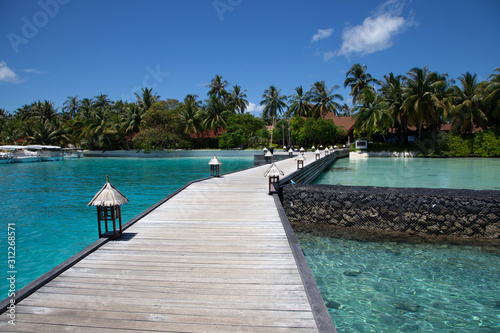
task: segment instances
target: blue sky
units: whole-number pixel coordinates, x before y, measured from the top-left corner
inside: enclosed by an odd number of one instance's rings
[[[347,105],[351,103],[349,91],[343,88],[346,71],[355,63],[365,64],[373,77],[380,79],[388,73],[405,74],[412,68],[428,65],[430,70],[448,74],[455,79],[465,72],[477,73],[479,80],[485,80],[500,64],[500,0],[402,0],[376,1],[372,0],[340,1],[312,0],[305,1],[215,0],[176,1],[172,0],[46,0],[34,1],[0,0],[0,107],[12,112],[23,105],[39,100],[51,100],[60,108],[68,96],[93,97],[101,93],[108,94],[111,100],[135,100],[134,93],[145,87],[151,88],[164,99],[173,98],[181,100],[190,93],[206,98],[206,85],[218,73],[232,85],[237,84],[246,89],[251,111],[258,115],[262,92],[271,85],[276,85],[285,96],[292,94],[294,88],[301,85],[307,90],[315,81],[324,80],[328,86],[338,85]]]

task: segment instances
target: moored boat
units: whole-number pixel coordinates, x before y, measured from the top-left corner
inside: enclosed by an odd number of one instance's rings
[[[40,161],[60,161],[63,159],[62,154],[61,147],[57,146],[41,145],[30,145],[25,147],[28,149],[37,151],[40,159]]]
[[[81,158],[84,157],[83,152],[81,148],[64,148],[62,149],[62,153],[63,159]]]
[[[12,163],[12,158],[11,153],[7,152],[0,152],[0,164]]]

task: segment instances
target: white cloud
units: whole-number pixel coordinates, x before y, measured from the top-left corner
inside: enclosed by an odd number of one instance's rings
[[[340,55],[350,56],[351,55],[364,55],[387,49],[393,45],[392,38],[403,31],[410,23],[401,16],[402,8],[402,4],[395,0],[389,0],[377,8],[373,15],[366,18],[362,24],[344,30],[342,35],[343,43],[338,53]]]
[[[255,104],[251,102],[249,102],[249,104],[246,110],[246,112],[253,114],[255,116],[257,116],[261,114],[264,108],[264,106],[262,106]]]
[[[330,29],[318,29],[318,31],[317,33],[313,35],[311,42],[314,42],[330,37],[334,30],[333,28],[328,28]]]
[[[0,61],[0,81],[8,82],[13,83],[19,83],[22,81],[14,71],[12,70],[7,66],[5,61]]]

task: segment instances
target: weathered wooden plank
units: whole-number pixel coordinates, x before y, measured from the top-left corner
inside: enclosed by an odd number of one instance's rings
[[[274,327],[286,326],[291,324],[295,327],[313,327],[314,318],[306,312],[300,312],[294,313],[294,316],[283,316],[284,312],[268,312],[246,311],[245,316],[241,316],[241,310],[237,313],[233,311],[224,315],[220,312],[209,312],[204,315],[200,315],[194,316],[190,314],[162,312],[134,312],[117,311],[109,309],[105,311],[92,309],[78,309],[78,311],[66,308],[50,308],[39,306],[20,306],[18,310],[18,314],[37,314],[47,316],[55,316],[68,317],[77,314],[79,317],[90,318],[98,317],[103,319],[145,321],[163,321],[179,323],[182,322],[189,322],[195,324],[214,324],[216,318],[223,321],[225,325],[236,325],[259,326],[271,325]]]

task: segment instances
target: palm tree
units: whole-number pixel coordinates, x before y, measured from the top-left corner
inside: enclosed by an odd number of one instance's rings
[[[205,118],[202,123],[205,128],[212,131],[216,134],[219,139],[220,136],[220,131],[226,127],[226,120],[228,116],[232,113],[227,110],[225,103],[219,99],[218,99],[216,95],[212,95],[209,99],[206,107],[206,111]]]
[[[435,72],[430,72],[427,65],[423,68],[415,67],[408,72],[406,77],[403,79],[405,84],[404,93],[405,99],[403,103],[403,107],[408,115],[408,121],[418,127],[419,131],[419,138],[421,138],[421,131],[424,124],[435,125],[443,119],[439,117],[446,112],[446,105],[440,100],[436,94],[436,87],[442,84]]]
[[[159,100],[160,96],[156,94],[152,94],[152,88],[148,89],[147,87],[141,89],[141,95],[134,93],[137,99],[137,103],[143,111],[144,111],[148,110],[151,106],[153,104]]]
[[[182,108],[179,113],[180,123],[185,125],[183,132],[187,135],[197,134],[201,132],[202,128],[201,107],[201,102],[197,100],[198,96],[191,94],[187,94],[184,100],[184,104]]]
[[[308,94],[304,93],[302,85],[295,88],[296,93],[288,97],[288,109],[287,116],[296,116],[294,115],[306,117],[310,116],[310,114],[312,107],[310,103],[310,98]]]
[[[249,104],[248,100],[246,100],[247,96],[246,93],[245,95],[246,90],[241,91],[241,86],[235,85],[234,85],[228,96],[229,102],[228,101],[230,111],[234,114],[238,112],[242,114],[244,113]]]
[[[381,92],[387,103],[390,110],[393,121],[393,126],[394,128],[398,127],[400,136],[400,144],[403,145],[405,141],[406,134],[408,126],[408,119],[407,114],[404,108],[402,107],[404,102],[402,81],[403,77],[400,75],[394,76],[393,72],[388,74],[384,76],[385,81],[380,82],[381,86]]]
[[[93,99],[85,98],[82,101],[81,99],[81,104],[80,109],[77,115],[79,115],[80,114],[83,119],[86,119],[90,117],[94,109],[94,104]]]
[[[328,89],[324,81],[318,81],[313,84],[310,91],[308,93],[310,102],[315,103],[312,109],[312,115],[316,118],[320,117],[324,117],[328,112],[332,112],[336,115],[338,115],[338,110],[342,107],[337,103],[333,100],[337,99],[342,101],[343,97],[339,94],[333,94],[334,90],[340,87],[336,85]]]
[[[482,96],[481,93],[480,88],[477,82],[477,74],[472,74],[467,72],[457,79],[461,82],[461,88],[455,86],[456,98],[455,107],[451,110],[450,115],[452,122],[452,128],[455,130],[465,134],[472,133],[475,126],[481,126],[486,124],[487,118],[483,110]]]
[[[57,116],[57,112],[54,108],[54,103],[46,100],[43,102],[38,101],[35,106],[34,108],[36,113],[37,118],[44,120],[46,119],[50,121],[51,121]]]
[[[122,124],[123,132],[127,135],[132,136],[140,131],[140,125],[145,112],[138,104],[134,103],[128,103],[125,109],[125,114],[123,118]]]
[[[56,118],[58,120],[50,120],[46,118],[40,118],[34,122],[34,130],[31,136],[27,139],[33,143],[48,145],[62,145],[68,141],[62,121]]]
[[[341,107],[341,110],[340,115],[343,116],[351,116],[351,109],[348,105],[344,103]]]
[[[25,121],[29,119],[34,116],[36,103],[31,103],[33,104],[29,105],[26,104],[16,110],[14,114],[14,117],[22,121]]]
[[[89,118],[85,120],[85,127],[82,134],[83,134],[87,141],[87,143],[91,149],[96,149],[101,147],[104,142],[108,143],[108,149],[112,148],[108,129],[110,122],[110,116],[109,109],[100,107],[94,110]]]
[[[386,141],[384,133],[392,124],[393,120],[388,110],[387,102],[377,93],[371,89],[365,88],[359,95],[361,105],[355,106],[357,112],[355,116],[355,129],[360,131],[366,133],[368,140],[378,130],[382,135],[385,143]]]
[[[370,84],[373,83],[375,84],[379,82],[367,72],[366,73],[367,67],[366,65],[360,65],[359,63],[354,65],[346,72],[346,78],[344,82],[344,87],[345,89],[348,85],[351,89],[350,95],[353,96],[353,104],[356,104],[358,101],[358,95],[365,89],[370,89],[374,90],[374,87]]]
[[[64,103],[62,108],[63,112],[67,113],[69,117],[69,119],[73,119],[78,112],[79,109],[81,104],[80,100],[78,100],[78,96],[68,96],[66,101]]]
[[[267,89],[266,89],[262,96],[263,100],[259,104],[264,106],[263,113],[263,118],[272,117],[272,125],[273,130],[276,122],[276,116],[280,115],[286,107],[286,103],[287,97],[284,95],[280,95],[280,89],[273,85],[272,85]],[[271,146],[273,142],[273,131],[271,131]]]
[[[228,93],[225,88],[228,84],[227,80],[223,80],[223,77],[218,75],[214,75],[216,76],[212,79],[210,84],[208,85],[209,89],[207,96],[211,97],[214,96],[218,99],[220,100],[221,99],[225,102],[227,98],[228,94]]]
[[[486,86],[484,90],[484,100],[485,110],[487,113],[490,125],[493,126],[500,126],[500,67],[495,69],[496,74],[491,74],[489,77],[489,81]]]
[[[99,95],[95,96],[96,100],[94,103],[95,108],[99,107],[104,108],[110,105],[111,104],[111,100],[110,100],[108,95],[100,93]]]

